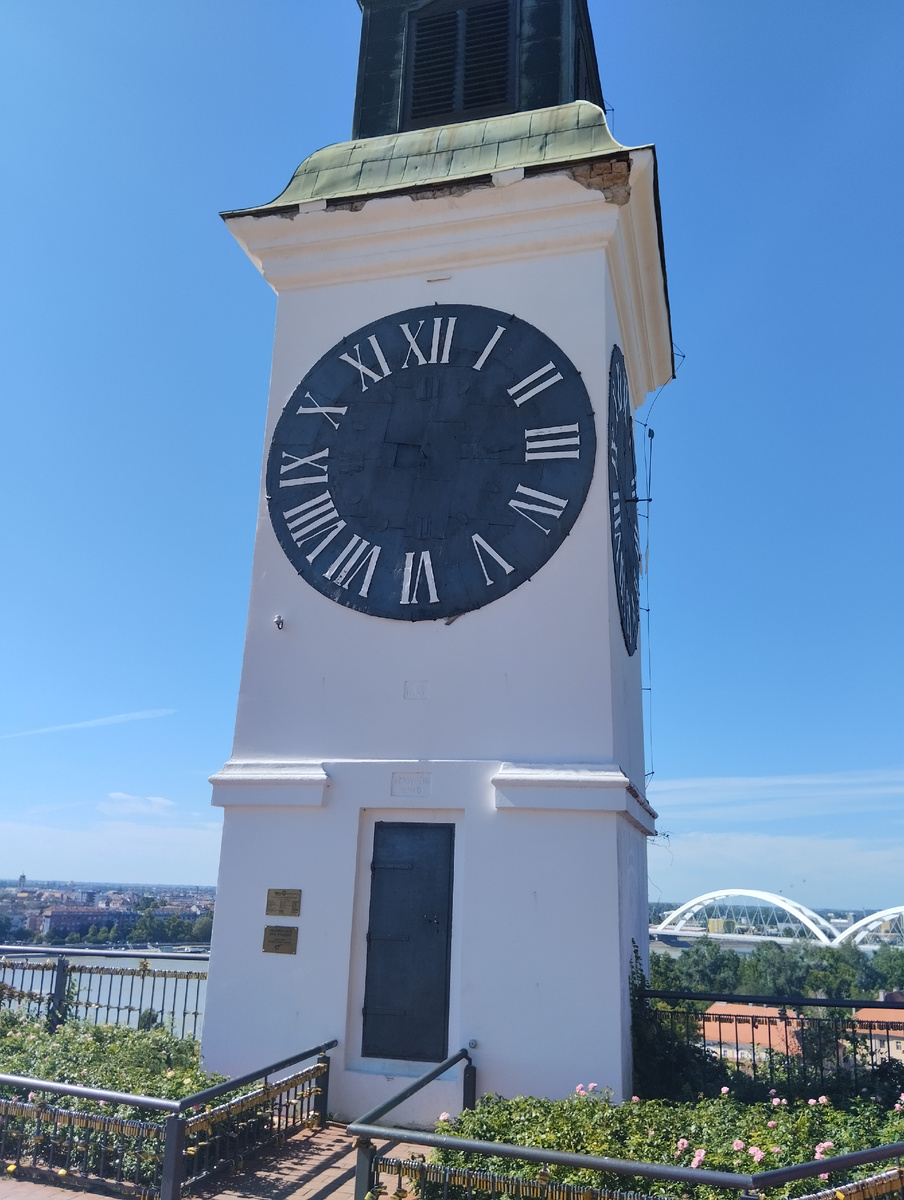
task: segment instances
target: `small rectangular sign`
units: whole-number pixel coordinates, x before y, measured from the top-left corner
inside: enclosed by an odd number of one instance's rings
[[[301,889],[278,889],[270,888],[267,893],[266,915],[272,915],[284,917],[298,917],[300,913]]]
[[[295,955],[297,951],[298,927],[272,926],[266,926],[264,930],[263,952],[270,953]]]
[[[431,772],[393,772],[391,780],[391,796],[396,797],[429,797],[431,792]]]

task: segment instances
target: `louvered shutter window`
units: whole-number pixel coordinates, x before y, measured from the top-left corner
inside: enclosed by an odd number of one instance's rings
[[[425,13],[413,19],[408,108],[411,124],[422,125],[439,120],[492,112],[509,104],[511,95],[511,76],[509,22],[509,0],[484,1]]]

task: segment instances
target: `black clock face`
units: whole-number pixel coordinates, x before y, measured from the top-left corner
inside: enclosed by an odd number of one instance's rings
[[[614,346],[610,362],[609,387],[609,483],[611,535],[616,591],[625,646],[629,655],[635,654],[638,640],[640,552],[636,488],[636,476],[632,412],[624,357],[618,346]]]
[[[453,617],[499,599],[526,581],[555,553],[580,513],[591,481],[596,447],[592,405],[579,374],[563,352],[542,332],[514,316],[480,306],[446,305],[412,309],[381,318],[352,333],[322,357],[295,389],[277,424],[268,458],[266,484],[270,518],[281,547],[302,578],[328,598],[362,612],[390,619],[429,620]]]

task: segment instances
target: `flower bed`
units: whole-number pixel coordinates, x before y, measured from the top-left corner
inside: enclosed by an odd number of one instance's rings
[[[471,1138],[645,1162],[674,1164],[700,1170],[700,1186],[688,1190],[674,1184],[609,1175],[552,1166],[547,1173],[552,1180],[577,1185],[636,1190],[655,1195],[725,1196],[730,1194],[706,1186],[706,1169],[753,1173],[904,1140],[904,1096],[889,1108],[871,1100],[856,1100],[840,1109],[824,1095],[791,1102],[777,1093],[764,1103],[741,1103],[726,1086],[717,1098],[688,1103],[634,1098],[620,1105],[593,1083],[578,1086],[573,1096],[563,1100],[485,1096],[474,1110],[437,1123],[437,1132]],[[446,1165],[465,1166],[523,1178],[535,1178],[540,1168],[533,1164],[439,1150],[434,1160]],[[800,1196],[885,1170],[884,1163],[846,1172],[798,1181],[767,1194],[783,1197]]]

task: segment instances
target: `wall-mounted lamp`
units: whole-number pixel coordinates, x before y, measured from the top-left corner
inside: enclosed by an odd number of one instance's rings
[[[284,620],[281,615],[277,615],[274,619],[274,623],[278,630],[282,630],[284,626]]]

